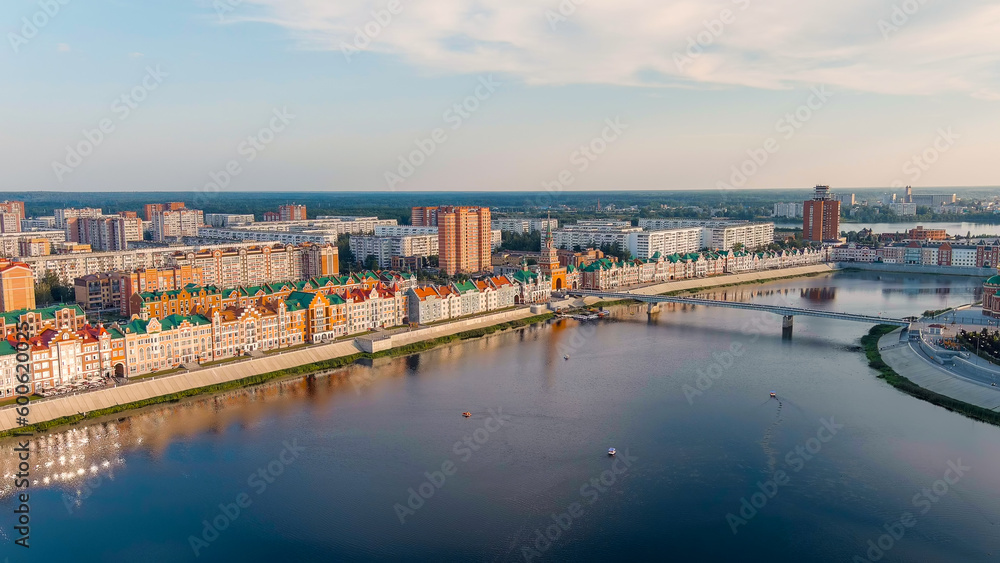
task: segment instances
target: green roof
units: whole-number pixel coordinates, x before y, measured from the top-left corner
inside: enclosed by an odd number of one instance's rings
[[[1000,285],[1000,275],[994,275],[986,280],[985,282],[986,284],[995,285]]]
[[[462,282],[455,282],[454,284],[459,293],[474,292],[479,293],[475,285],[472,281],[464,281]]]
[[[48,307],[32,309],[22,309],[1,313],[0,314],[8,323],[15,323],[19,320],[21,316],[30,312],[36,313],[41,315],[43,319],[55,319],[55,312],[68,308],[73,309],[74,313],[78,315],[85,315],[82,309],[79,305],[73,304],[57,304]]]
[[[295,291],[289,294],[289,296],[283,301],[289,311],[294,311],[303,309],[309,307],[316,295],[312,293]]]
[[[142,319],[135,318],[125,324],[120,326],[125,333],[146,334],[146,329],[147,321],[143,321]]]
[[[12,345],[7,339],[0,341],[0,356],[12,355],[17,353],[16,347]]]
[[[525,283],[533,283],[538,274],[527,270],[518,270],[517,272],[513,273],[511,277],[517,281]]]

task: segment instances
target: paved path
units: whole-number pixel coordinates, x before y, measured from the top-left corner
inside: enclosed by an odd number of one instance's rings
[[[1000,387],[992,387],[988,384],[978,383],[952,373],[915,351],[909,342],[900,342],[900,332],[896,330],[882,337],[878,344],[881,351],[883,361],[891,367],[899,374],[920,386],[940,394],[974,405],[1000,412]]]

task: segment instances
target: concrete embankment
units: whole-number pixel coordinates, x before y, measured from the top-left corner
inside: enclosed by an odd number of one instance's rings
[[[674,292],[708,289],[715,287],[760,283],[779,279],[828,273],[841,269],[831,263],[824,263],[805,266],[761,271],[742,274],[732,274],[667,282],[635,288],[622,287],[612,290],[647,295],[655,295]],[[587,297],[582,300],[578,299],[568,299],[553,303],[553,307],[576,307],[595,304],[607,300],[594,297]]]
[[[909,342],[900,342],[900,330],[882,336],[878,343],[882,361],[897,373],[923,388],[965,403],[994,411],[1000,411],[1000,389],[964,378],[936,365],[929,360],[920,356],[916,351],[912,349]]]
[[[926,265],[854,262],[838,262],[838,266],[843,269],[856,269],[860,270],[893,273],[916,274],[944,275],[965,276],[981,278],[989,277],[997,273],[996,269],[992,268],[961,267]]]
[[[741,274],[734,274],[669,282],[633,289],[631,293],[653,295],[672,292],[715,287],[729,285],[760,283],[780,278],[793,277],[828,273],[839,269],[836,265],[827,263],[804,266],[760,271]]]
[[[229,363],[214,367],[138,381],[123,386],[31,402],[28,421],[34,424],[132,403],[179,392],[237,380],[289,368],[359,353],[361,349],[354,340],[305,347],[297,350]],[[533,316],[527,307],[393,334],[391,338],[379,340],[380,350],[424,341]],[[15,406],[11,405],[0,410],[0,432],[18,428]]]

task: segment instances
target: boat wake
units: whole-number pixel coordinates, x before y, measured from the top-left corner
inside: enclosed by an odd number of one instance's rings
[[[772,445],[772,441],[775,430],[783,420],[782,415],[783,403],[780,398],[775,397],[778,403],[778,406],[775,415],[775,419],[769,427],[765,431],[760,442],[762,450],[767,457],[769,470],[772,474],[774,472],[777,464],[777,452]]]

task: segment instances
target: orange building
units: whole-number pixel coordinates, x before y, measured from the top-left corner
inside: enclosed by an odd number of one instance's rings
[[[14,262],[4,259],[0,259],[0,311],[6,312],[24,309],[34,309],[36,304],[34,289],[34,278],[30,267],[26,264],[19,262]]]
[[[946,240],[948,237],[946,229],[926,229],[922,226],[917,226],[917,227],[909,231],[909,238],[913,240],[921,241]]]
[[[278,212],[280,221],[294,221],[301,220],[303,221],[307,219],[306,206],[304,205],[298,205],[293,204],[289,205],[285,205],[279,206]]]
[[[166,203],[145,204],[145,217],[147,221],[152,221],[155,214],[167,211],[174,211],[185,208],[185,202],[170,202]]]
[[[5,213],[15,215],[20,219],[18,220],[25,219],[25,203],[22,201],[6,201],[0,202],[0,213]]]
[[[829,192],[829,186],[816,186],[813,199],[803,203],[803,236],[804,240],[817,242],[833,240],[838,240],[840,236],[839,224],[840,212],[840,202],[832,199]]]
[[[441,271],[448,275],[454,275],[460,273],[474,273],[491,269],[491,214],[488,207],[463,207],[439,207],[436,212],[438,230],[439,264]]]

